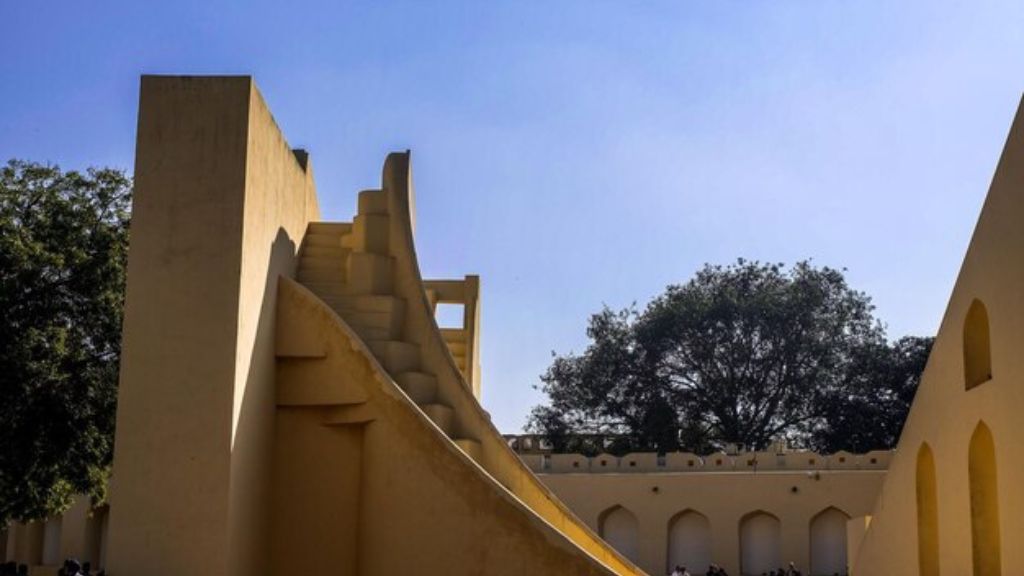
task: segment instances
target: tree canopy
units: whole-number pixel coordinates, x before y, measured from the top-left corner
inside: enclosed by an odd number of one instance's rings
[[[61,511],[74,493],[87,493],[102,501],[112,453],[131,188],[131,181],[120,171],[108,169],[63,172],[57,167],[12,160],[0,169],[0,399],[0,520],[37,518]]]
[[[868,296],[849,287],[842,271],[801,262],[791,267],[741,260],[729,266],[706,265],[688,283],[670,286],[640,312],[634,307],[619,312],[606,308],[591,317],[587,333],[590,343],[584,353],[556,356],[541,380],[549,402],[533,409],[527,429],[549,436],[558,450],[596,451],[710,451],[734,442],[750,449],[762,449],[775,439],[823,451],[884,449],[895,445],[929,351],[932,339],[909,337],[889,343]]]

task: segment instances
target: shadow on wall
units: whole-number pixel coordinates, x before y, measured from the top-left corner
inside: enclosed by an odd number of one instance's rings
[[[992,379],[992,364],[991,360],[989,318],[985,305],[976,298],[971,304],[965,319],[963,333],[963,345],[965,389],[969,390]]]
[[[232,446],[233,468],[239,466],[244,472],[240,477],[245,481],[233,482],[240,475],[232,473],[231,508],[244,512],[240,526],[251,532],[240,540],[254,543],[257,550],[269,550],[269,508],[266,504],[271,498],[272,459],[276,398],[275,375],[276,366],[275,336],[278,278],[282,276],[295,277],[297,246],[284,228],[279,228],[270,248],[254,340],[249,356],[249,368]],[[240,553],[230,561],[232,566],[240,566],[253,556]],[[253,566],[251,571],[259,572],[259,566]],[[269,558],[262,558],[263,563],[269,562]]]
[[[969,448],[969,477],[973,566],[975,576],[999,576],[1001,572],[1001,550],[996,458],[994,441],[991,431],[984,422],[980,422],[973,433]]]
[[[935,463],[933,453],[928,443],[922,443],[917,455],[916,476],[916,486],[918,553],[918,560],[920,576],[939,576],[939,555],[938,506]]]

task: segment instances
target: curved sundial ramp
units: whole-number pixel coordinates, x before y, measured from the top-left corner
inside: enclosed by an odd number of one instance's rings
[[[276,572],[311,573],[341,566],[350,574],[391,574],[411,569],[424,574],[638,574],[642,573],[595,535],[546,489],[509,448],[479,404],[434,317],[432,299],[421,276],[414,247],[410,154],[392,153],[385,162],[382,188],[360,192],[358,213],[352,223],[310,223],[299,254],[298,283],[283,277],[278,290],[278,419],[275,457],[274,564]]]
[[[132,223],[106,570],[116,575],[320,575],[641,574],[571,514],[513,455],[476,400],[477,279],[422,281],[413,244],[413,201],[408,152],[388,156],[381,188],[360,193],[358,212],[351,223],[321,223],[310,157],[289,147],[251,78],[146,76],[141,85]],[[433,318],[435,303],[465,302],[464,327],[441,332]]]

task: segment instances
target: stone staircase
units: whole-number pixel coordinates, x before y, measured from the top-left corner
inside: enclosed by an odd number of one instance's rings
[[[466,332],[462,329],[450,328],[442,328],[441,333],[445,342],[452,354],[457,366],[464,377],[469,378],[468,369]]]
[[[331,307],[360,337],[392,378],[434,423],[465,452],[475,459],[479,458],[480,446],[478,440],[458,437],[455,411],[438,399],[438,383],[435,375],[422,370],[420,346],[403,339],[407,301],[395,296],[394,283],[395,260],[390,254],[390,222],[387,194],[384,190],[366,190],[358,195],[358,212],[352,223],[313,222],[309,224],[301,247],[296,279]],[[461,371],[465,374],[466,359],[464,330],[453,329],[444,332],[444,338]]]

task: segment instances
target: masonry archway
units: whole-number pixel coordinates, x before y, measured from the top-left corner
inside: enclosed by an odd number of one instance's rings
[[[710,520],[704,515],[692,509],[681,512],[669,521],[668,554],[667,574],[676,566],[684,566],[691,574],[698,575],[705,574],[712,560],[711,535]]]
[[[1001,548],[996,458],[994,441],[991,431],[984,422],[980,422],[972,435],[969,450],[969,474],[971,521],[973,568],[975,576],[1001,576]]]
[[[87,557],[92,563],[93,567],[99,569],[105,567],[106,536],[109,522],[109,506],[103,506],[92,510],[86,524],[85,547]]]
[[[639,545],[639,524],[635,515],[627,509],[621,506],[614,506],[601,514],[599,518],[599,533],[603,539],[625,557],[636,563],[638,559]]]
[[[755,511],[743,517],[740,523],[740,572],[744,575],[758,575],[776,569],[781,566],[781,521],[774,515],[764,511]]]
[[[964,322],[963,333],[963,353],[965,386],[968,390],[990,380],[992,376],[989,317],[985,305],[979,300],[975,299],[971,303]]]
[[[809,528],[810,538],[810,575],[815,576],[831,576],[835,574],[847,574],[848,561],[847,554],[847,523],[850,519],[849,515],[835,507],[829,507],[815,515],[811,520]]]
[[[61,562],[60,553],[61,541],[62,519],[61,515],[48,518],[45,522],[42,549],[42,563],[46,565],[57,565]]]
[[[919,572],[920,576],[939,576],[939,568],[938,506],[936,475],[934,456],[930,447],[927,443],[922,443],[917,455],[916,478],[916,500],[917,522],[918,557]]]

